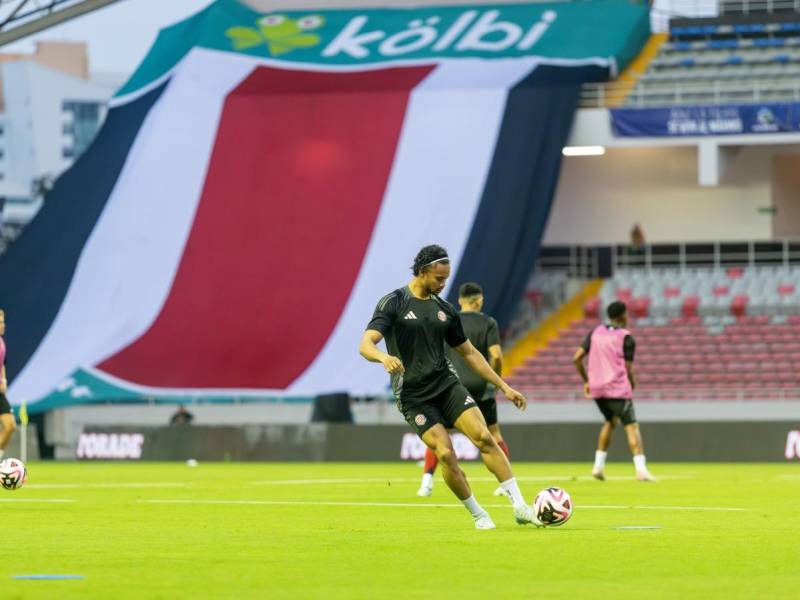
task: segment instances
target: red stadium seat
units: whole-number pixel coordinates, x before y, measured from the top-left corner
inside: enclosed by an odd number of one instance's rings
[[[730,290],[729,286],[725,285],[715,286],[712,290],[712,294],[716,297],[725,296],[729,294]]]
[[[596,297],[594,298],[590,298],[586,303],[584,307],[584,313],[587,318],[598,319],[600,315],[601,302],[600,298]]]
[[[731,314],[738,317],[744,316],[746,311],[749,300],[749,297],[746,295],[738,295],[733,298],[731,305]]]
[[[685,297],[681,309],[681,313],[685,319],[686,318],[696,317],[700,303],[700,297],[695,295],[690,295]]]
[[[649,316],[649,309],[651,302],[650,297],[641,297],[633,300],[631,304],[631,311],[634,316],[639,318],[643,318]]]

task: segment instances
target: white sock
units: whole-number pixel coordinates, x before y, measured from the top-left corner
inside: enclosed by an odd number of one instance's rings
[[[422,477],[421,488],[432,489],[433,485],[433,474],[429,473],[424,473]]]
[[[633,460],[637,473],[639,472],[643,473],[647,472],[646,460],[645,455],[641,454],[633,456]]]
[[[517,483],[516,479],[512,477],[511,479],[500,483],[500,485],[506,493],[514,507],[526,503]]]
[[[480,505],[473,494],[470,497],[461,501],[474,518],[478,518],[484,515],[486,512]]]
[[[603,472],[605,466],[607,455],[607,451],[596,450],[593,471]]]

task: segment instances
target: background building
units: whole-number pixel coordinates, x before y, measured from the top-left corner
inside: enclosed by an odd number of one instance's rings
[[[0,197],[6,198],[3,220],[11,228],[25,224],[38,209],[43,192],[52,185],[52,181],[72,164],[90,144],[105,118],[107,101],[122,82],[122,77],[106,74],[94,76],[90,74],[86,47],[84,43],[60,42],[39,42],[34,55],[12,54],[0,55]]]

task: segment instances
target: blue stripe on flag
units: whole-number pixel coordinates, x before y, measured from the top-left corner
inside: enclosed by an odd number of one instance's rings
[[[7,373],[10,380],[19,373],[38,347],[56,316],[68,289],[80,255],[116,183],[132,144],[148,112],[166,87],[166,83],[133,102],[110,110],[107,119],[90,148],[58,180],[42,208],[23,233],[0,258],[0,306],[5,310],[8,323],[5,339],[8,347]]]
[[[562,149],[568,138],[577,104],[580,85],[587,81],[598,81],[606,79],[607,71],[599,67],[576,67],[572,68],[541,66],[510,90],[493,160],[473,227],[449,294],[449,300],[455,303],[459,286],[466,281],[477,281],[484,289],[486,298],[485,311],[496,318],[502,329],[508,325],[525,288],[538,254],[559,175]]]

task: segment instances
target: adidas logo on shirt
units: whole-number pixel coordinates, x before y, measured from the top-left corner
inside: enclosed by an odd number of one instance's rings
[[[414,313],[413,311],[409,311],[405,316],[404,319],[407,320],[413,320],[417,319],[417,317]]]

